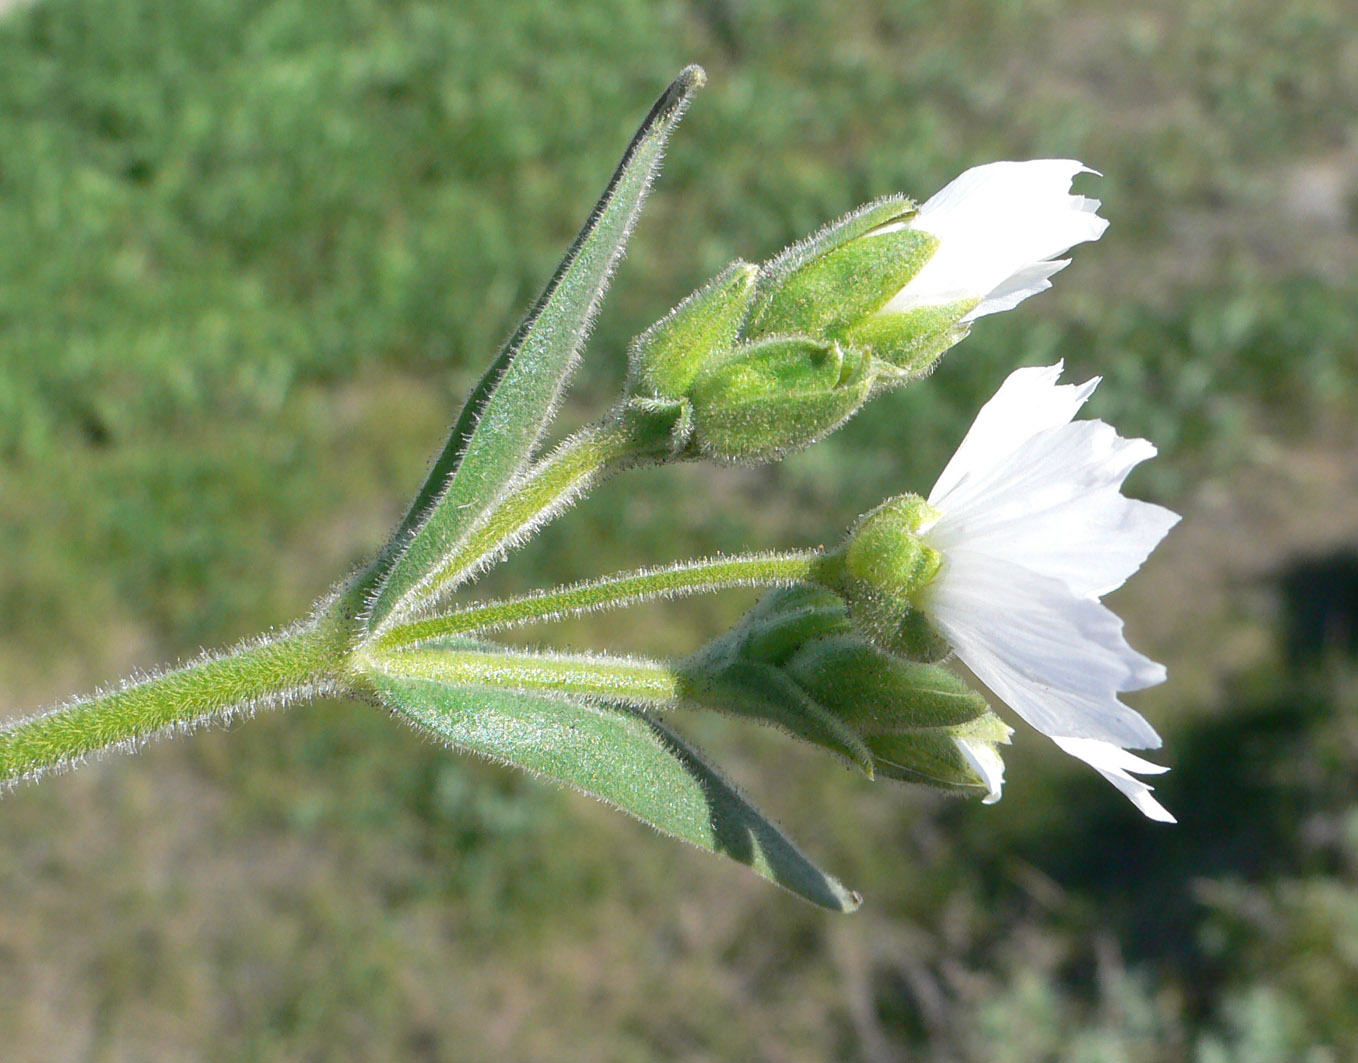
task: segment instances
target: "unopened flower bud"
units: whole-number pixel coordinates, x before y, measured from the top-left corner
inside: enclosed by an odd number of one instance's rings
[[[632,381],[629,391],[644,398],[677,399],[685,396],[705,364],[725,359],[734,344],[755,293],[756,266],[737,260],[708,284],[691,295],[633,342],[630,353]]]
[[[953,673],[936,665],[910,662],[885,654],[851,634],[820,638],[800,648],[784,665],[785,672],[814,699],[863,737],[878,770],[888,777],[931,784],[947,789],[987,786],[987,801],[998,799],[1004,768],[995,746],[1008,743],[1011,730],[991,711],[985,700]]]
[[[855,632],[840,597],[822,588],[799,587],[770,592],[733,630],[690,658],[684,667],[698,699],[733,713],[764,720],[847,758],[868,772],[953,790],[987,789],[987,801],[998,797],[1003,768],[994,746],[1007,742],[1010,729],[990,711],[984,699],[944,668],[900,660],[869,645]]]
[[[872,379],[867,358],[859,351],[802,337],[771,338],[737,348],[725,360],[705,365],[690,389],[694,444],[706,454],[721,460],[755,462],[770,460],[813,443],[838,427],[866,401],[871,392]]]

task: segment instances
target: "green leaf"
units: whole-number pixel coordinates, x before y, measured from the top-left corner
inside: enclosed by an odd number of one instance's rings
[[[385,548],[376,573],[390,567],[370,611],[371,624],[379,624],[486,511],[508,483],[523,470],[551,420],[613,270],[657,172],[666,140],[695,92],[706,80],[700,67],[688,66],[655,104],[627,150],[597,205],[541,296],[471,394],[448,441],[407,514]]]
[[[434,681],[377,674],[372,679],[388,707],[462,751],[479,754],[592,795],[674,837],[745,864],[769,880],[825,908],[848,912],[857,908],[862,899],[811,863],[794,844],[692,748],[654,719],[633,710],[551,696],[463,687]]]

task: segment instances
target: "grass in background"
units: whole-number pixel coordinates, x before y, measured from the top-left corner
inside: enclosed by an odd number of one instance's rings
[[[862,201],[893,190],[926,196],[966,166],[998,157],[1079,156],[1107,175],[1086,185],[1115,224],[1042,298],[977,330],[930,381],[884,399],[824,445],[772,469],[642,475],[606,487],[516,559],[516,587],[708,550],[829,540],[883,495],[929,484],[982,399],[1012,366],[1065,357],[1076,374],[1105,374],[1096,412],[1162,446],[1140,489],[1179,506],[1204,475],[1228,493],[1247,491],[1261,439],[1332,438],[1340,456],[1358,384],[1355,306],[1355,32],[1324,0],[1110,4],[863,2],[340,3],[43,0],[0,21],[0,705],[13,712],[292,617],[378,541],[419,479],[461,395],[553,267],[647,103],[683,62],[702,61],[711,79],[677,141],[598,330],[572,415],[588,418],[620,379],[625,340],[734,256],[761,257]],[[716,1059],[1201,1060],[1346,1059],[1358,1039],[1342,1004],[1356,993],[1353,686],[1314,662],[1289,662],[1262,627],[1247,668],[1147,645],[1216,695],[1195,706],[1159,690],[1151,713],[1173,733],[1167,801],[1185,821],[1172,833],[1136,821],[1032,743],[1015,751],[1007,800],[989,810],[863,781],[774,735],[695,717],[690,732],[869,900],[865,914],[838,922],[581,800],[443,752],[360,707],[328,705],[170,744],[10,795],[0,802],[0,1014],[8,1059]],[[746,604],[733,598],[569,625],[566,641],[683,652],[717,631]],[[1220,641],[1236,637],[1232,597]]]

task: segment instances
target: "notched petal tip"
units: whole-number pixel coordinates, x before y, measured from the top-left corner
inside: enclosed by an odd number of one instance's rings
[[[1176,823],[1175,817],[1151,795],[1153,788],[1130,773],[1159,774],[1169,771],[1167,767],[1152,763],[1108,742],[1079,738],[1053,737],[1053,741],[1066,752],[1090,765],[1129,799],[1146,817],[1159,822]]]
[[[923,542],[942,557],[942,566],[917,603],[960,658],[996,696],[1038,730],[1099,771],[1150,818],[1171,823],[1174,817],[1150,796],[1151,787],[1133,776],[1166,770],[1126,752],[1126,748],[1157,748],[1161,739],[1150,724],[1118,696],[1166,681],[1166,668],[1128,645],[1120,618],[1098,599],[1131,576],[1179,518],[1168,509],[1122,496],[1120,487],[1130,469],[1156,453],[1149,441],[1123,438],[1105,422],[1072,419],[1099,383],[1098,377],[1079,385],[1057,384],[1063,365],[1017,369],[983,408],[928,498],[940,516],[919,534]]]

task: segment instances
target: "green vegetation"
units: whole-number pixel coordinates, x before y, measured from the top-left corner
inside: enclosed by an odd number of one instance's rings
[[[1354,664],[1338,643],[1314,656],[1316,586],[1286,583],[1280,622],[1252,606],[1262,577],[1319,542],[1311,524],[1353,541],[1351,495],[1281,492],[1301,448],[1312,466],[1350,464],[1358,361],[1353,20],[1326,0],[1066,5],[1049,0],[868,3],[351,3],[40,0],[0,20],[0,708],[10,715],[297,616],[333,576],[379,547],[467,389],[553,268],[639,118],[638,111],[686,61],[702,61],[712,80],[678,138],[597,329],[568,421],[585,422],[622,377],[626,339],[737,254],[755,260],[853,206],[889,191],[925,196],[966,166],[998,157],[1076,156],[1105,173],[1084,185],[1114,224],[1044,296],[978,328],[928,382],[879,401],[829,441],[777,468],[632,475],[609,484],[522,554],[518,578],[546,585],[666,557],[827,542],[886,493],[927,487],[981,399],[1015,365],[1066,357],[1076,374],[1105,374],[1095,411],[1162,447],[1137,488],[1190,513],[1126,608],[1134,641],[1170,664],[1171,682],[1137,702],[1165,732],[1173,771],[1160,791],[1182,825],[1157,829],[1035,742],[1015,747],[1005,801],[990,809],[861,778],[765,729],[704,717],[682,728],[867,898],[860,915],[833,918],[579,798],[443,751],[358,705],[321,705],[104,762],[0,800],[0,1025],[8,1059],[572,1059],[1343,1060],[1358,1053],[1358,810]],[[572,621],[570,644],[687,653],[732,623],[751,599],[739,596]]]

